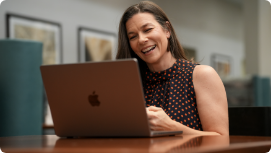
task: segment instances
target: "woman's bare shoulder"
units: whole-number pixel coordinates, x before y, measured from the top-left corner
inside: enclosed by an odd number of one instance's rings
[[[222,81],[220,77],[217,73],[211,66],[203,65],[197,65],[193,73],[193,83],[195,88],[195,92],[200,96],[201,94],[206,95],[206,94],[211,96],[210,97],[214,96],[211,94],[216,93],[223,96],[225,95],[225,89]]]
[[[199,65],[195,67],[193,74],[193,82],[196,89],[199,89],[202,93],[202,90],[207,89],[209,89],[205,91],[210,91],[215,92],[213,91],[219,89],[223,90],[224,88],[223,82],[222,81],[220,77],[215,70],[211,66],[205,65]]]
[[[197,79],[201,80],[213,78],[217,78],[217,76],[220,80],[220,78],[215,70],[211,66],[205,65],[197,65],[194,70],[193,75],[193,79]]]

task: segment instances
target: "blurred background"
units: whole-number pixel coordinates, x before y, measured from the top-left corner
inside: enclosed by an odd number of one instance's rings
[[[229,107],[238,106],[271,106],[270,78],[271,74],[271,7],[270,3],[265,0],[152,0],[157,4],[165,11],[174,27],[180,41],[188,56],[201,64],[212,66],[218,73],[222,79],[226,89]],[[0,39],[5,40],[8,38],[17,38],[27,40],[35,40],[43,42],[43,59],[42,64],[53,64],[74,63],[107,59],[115,59],[117,44],[118,25],[121,17],[126,8],[139,2],[139,0],[6,0],[0,4]],[[45,104],[43,109],[47,118],[43,122],[52,125],[46,102],[46,97],[43,100]],[[44,35],[34,30],[34,28],[47,31]],[[27,23],[24,25],[32,27],[15,27],[21,23]],[[3,67],[8,68],[9,64],[1,63]],[[0,96],[4,97],[4,92],[0,92]],[[0,104],[5,102],[2,97]],[[3,70],[0,75],[5,75]],[[1,91],[5,91],[2,85]]]

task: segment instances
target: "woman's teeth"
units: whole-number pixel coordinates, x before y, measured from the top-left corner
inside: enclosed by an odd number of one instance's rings
[[[141,51],[144,53],[145,54],[153,50],[156,46],[157,45],[153,45],[153,46],[147,48]]]

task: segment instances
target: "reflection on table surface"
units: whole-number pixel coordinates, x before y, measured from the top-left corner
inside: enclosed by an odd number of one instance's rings
[[[237,150],[239,152],[242,150],[250,151],[257,148],[257,152],[268,152],[271,147],[271,137],[256,137],[234,136],[206,136],[184,135],[166,137],[146,138],[74,138],[70,139],[64,138],[60,138],[54,135],[48,135],[46,136],[30,136],[8,137],[4,137],[0,138],[0,147],[2,151],[7,153],[12,152],[224,152]]]

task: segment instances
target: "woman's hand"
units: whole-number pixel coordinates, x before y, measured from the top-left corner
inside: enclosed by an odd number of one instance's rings
[[[149,121],[150,125],[150,129],[156,131],[170,131],[174,130],[175,121],[174,121],[164,112],[162,108],[158,107],[151,106],[146,108],[147,114]]]
[[[150,106],[151,107],[147,107],[146,110],[150,125],[150,129],[154,131],[183,131],[183,134],[196,135],[219,135],[219,134],[215,132],[201,131],[193,129],[182,124],[173,120],[164,112],[162,108],[158,107]]]

